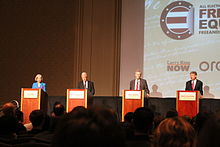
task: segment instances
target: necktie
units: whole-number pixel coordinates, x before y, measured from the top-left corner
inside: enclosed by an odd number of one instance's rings
[[[84,83],[84,87],[86,90],[86,80]]]
[[[194,90],[194,79],[192,82],[192,90]]]
[[[136,85],[136,89],[137,91],[139,86],[138,85],[138,81],[137,79]]]

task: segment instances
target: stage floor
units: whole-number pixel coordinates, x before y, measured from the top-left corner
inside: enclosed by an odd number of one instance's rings
[[[118,96],[94,96],[88,100],[88,105],[91,106],[91,105],[109,107],[107,108],[112,108],[117,114],[120,119],[121,119],[121,113],[122,97]],[[149,99],[145,99],[145,107],[149,107],[150,108],[156,112],[162,114],[164,117],[166,113],[166,112],[171,109],[175,109],[176,107],[176,98],[147,98]],[[220,99],[210,99],[204,98],[206,99],[200,99],[200,111],[202,111],[215,112],[220,110]],[[51,111],[52,112],[53,105],[56,101],[61,102],[65,107],[66,103],[66,97],[64,96],[49,96],[49,104],[48,115]]]

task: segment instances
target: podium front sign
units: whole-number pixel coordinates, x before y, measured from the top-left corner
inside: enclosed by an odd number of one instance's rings
[[[196,101],[196,99],[197,93],[195,92],[179,92],[179,100],[182,101]]]
[[[85,91],[84,90],[80,91],[82,90],[70,90],[69,93],[69,99],[84,99],[85,95]]]
[[[126,91],[125,94],[125,99],[129,100],[127,99],[133,99],[140,100],[142,97],[142,92],[140,91]]]
[[[39,91],[37,90],[24,90],[23,94],[24,92],[23,98],[38,98]]]
[[[66,105],[67,109],[66,107],[67,112],[69,112],[74,108],[78,106],[83,106],[87,108],[87,89],[67,89],[67,107]]]

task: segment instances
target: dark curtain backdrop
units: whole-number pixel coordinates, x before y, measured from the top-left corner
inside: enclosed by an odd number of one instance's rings
[[[121,7],[121,0],[12,0],[0,0],[0,65],[1,69],[0,74],[0,103],[20,98],[20,88],[25,87],[30,87],[34,81],[35,74],[42,73],[47,84],[48,94],[51,96],[65,96],[67,88],[75,88],[80,78],[80,71],[87,71],[91,80],[95,82],[96,95],[117,95],[119,87],[120,43]]]

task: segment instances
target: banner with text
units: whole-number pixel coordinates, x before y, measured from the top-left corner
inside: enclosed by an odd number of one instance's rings
[[[176,90],[185,90],[185,82],[189,80],[189,75],[190,71],[197,71],[199,79],[204,82],[204,97],[211,98],[220,98],[220,20],[220,1],[218,0],[199,1],[191,0],[184,1],[164,0],[145,0],[145,32],[144,43],[145,41],[144,50],[144,78],[146,78],[151,86],[151,95],[157,97],[157,96],[168,97],[175,97]]]

